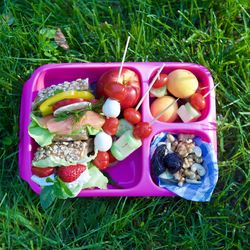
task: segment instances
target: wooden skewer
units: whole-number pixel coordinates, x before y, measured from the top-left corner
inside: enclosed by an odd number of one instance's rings
[[[206,89],[210,87],[207,86],[206,87],[198,88],[200,90]]]
[[[212,90],[216,88],[219,84],[218,82],[215,86],[214,84],[214,87],[209,90],[203,97],[205,98],[210,94]]]
[[[126,55],[127,52],[130,39],[130,36],[128,36],[124,52],[121,64],[119,71],[118,77],[117,80],[118,81],[120,77],[122,70]]]
[[[172,106],[176,103],[177,103],[177,101],[181,98],[178,98],[174,101],[159,113],[149,124],[152,125],[156,120],[162,116],[165,111],[166,111]]]
[[[151,82],[149,86],[143,96],[140,101],[137,105],[135,109],[136,110],[138,110],[145,98],[151,89],[153,85],[157,79],[160,75],[160,74],[165,66],[165,64],[163,64],[160,69],[159,69],[157,73]]]

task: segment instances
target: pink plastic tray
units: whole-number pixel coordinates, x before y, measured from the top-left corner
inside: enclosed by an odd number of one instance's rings
[[[107,190],[101,190],[97,189],[91,190],[82,190],[78,197],[103,196],[174,196],[174,194],[165,189],[158,187],[153,181],[150,174],[150,167],[149,150],[150,144],[154,136],[162,131],[174,133],[191,133],[201,137],[204,141],[211,142],[214,148],[217,153],[216,121],[215,94],[213,90],[210,95],[206,97],[207,106],[199,120],[192,123],[183,123],[179,121],[172,123],[155,122],[153,126],[153,133],[143,142],[143,146],[132,154],[126,159],[118,163],[107,171],[110,175],[122,188],[118,189],[110,185]],[[31,175],[32,157],[37,146],[28,133],[28,126],[30,122],[30,115],[32,102],[40,90],[53,84],[57,84],[66,81],[71,81],[80,78],[84,78],[88,77],[90,84],[97,81],[104,72],[110,69],[119,67],[120,63],[66,63],[64,64],[49,64],[38,68],[24,85],[23,90],[21,104],[20,122],[19,165],[20,175],[23,180],[29,183],[30,187],[37,193],[40,193],[41,189],[38,185],[31,180]],[[214,86],[213,80],[209,71],[204,67],[200,65],[188,63],[167,62],[162,73],[168,73],[176,69],[185,69],[189,70],[195,74],[202,86],[207,87],[204,91],[205,93]],[[134,70],[140,76],[141,82],[142,93],[145,92],[150,81],[156,72],[161,66],[163,62],[148,62],[146,63],[141,62],[137,63],[125,63],[124,67]],[[141,108],[142,116],[144,121],[151,121],[153,118],[150,111],[150,98],[147,96]]]

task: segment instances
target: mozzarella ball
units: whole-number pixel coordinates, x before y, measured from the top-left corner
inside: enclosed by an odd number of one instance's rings
[[[102,110],[105,116],[109,118],[110,117],[115,118],[119,116],[121,110],[120,103],[118,101],[108,98],[105,102],[102,108]]]
[[[103,151],[105,152],[109,150],[111,148],[112,144],[112,137],[106,133],[105,132],[101,132],[97,134],[94,139],[94,143],[95,149],[99,151]]]
[[[194,94],[196,91],[198,87],[198,81],[195,75],[191,72],[187,70],[182,69],[178,69],[171,72],[168,76],[167,88],[170,93],[176,97],[183,98],[187,98]]]

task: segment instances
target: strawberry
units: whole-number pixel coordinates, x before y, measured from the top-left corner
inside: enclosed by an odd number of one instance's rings
[[[86,166],[81,164],[75,164],[77,165],[64,166],[60,167],[57,171],[57,173],[61,180],[63,180],[65,182],[72,182],[76,180],[86,169]]]
[[[45,167],[47,168],[35,167],[33,165],[32,170],[32,174],[33,174],[39,177],[46,177],[52,174],[53,172],[54,174],[55,168],[53,167]]]

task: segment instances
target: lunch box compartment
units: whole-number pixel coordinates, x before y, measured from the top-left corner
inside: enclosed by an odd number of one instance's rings
[[[184,63],[180,63],[175,65],[169,64],[167,63],[165,67],[163,69],[161,73],[168,74],[173,71],[177,69],[183,69],[191,71],[197,78],[199,83],[199,88],[201,88],[201,94],[204,96],[213,87],[213,83],[210,72],[206,69],[204,71],[204,67],[195,67],[192,65]],[[211,111],[211,105],[212,101],[211,99],[213,95],[212,96],[212,92],[210,96],[209,94],[205,99],[206,103],[206,108],[202,111],[201,112],[201,116],[193,123],[206,120],[208,116]],[[154,119],[151,113],[150,107],[152,103],[156,98],[157,97],[150,97],[146,100],[148,100],[148,104],[147,108],[149,117],[150,119]],[[155,67],[151,74],[149,78],[148,85],[149,85],[160,68],[160,65],[159,67]],[[181,99],[177,102],[179,107],[184,104],[189,100]],[[183,122],[179,117],[173,122],[176,123],[183,123]],[[172,96],[170,92],[167,92],[167,96],[168,95]],[[176,97],[173,98],[177,99]]]
[[[154,136],[163,131],[174,133],[194,133],[206,141],[212,143],[216,152],[217,148],[216,131],[216,116],[214,91],[207,97],[207,106],[199,121],[190,123],[177,122],[171,123],[167,123],[156,121],[153,126],[152,134],[147,138],[143,140],[143,145],[124,160],[116,163],[115,165],[111,166],[105,171],[115,183],[114,185],[108,185],[108,190],[92,189],[82,190],[78,196],[79,197],[108,196],[172,196],[176,195],[165,189],[159,187],[153,182],[150,172],[150,144]],[[54,84],[58,84],[67,81],[72,81],[78,78],[89,78],[90,85],[95,84],[103,73],[113,68],[119,68],[121,63],[64,63],[62,64],[48,64],[37,69],[25,84],[23,90],[20,117],[19,169],[21,178],[25,180],[36,193],[40,193],[41,189],[38,185],[31,180],[31,174],[32,158],[38,145],[33,141],[28,134],[28,127],[30,120],[31,105],[37,94],[40,90]],[[165,62],[165,67],[162,73],[168,73],[176,69],[185,69],[189,70],[195,74],[200,82],[206,87],[213,88],[213,80],[208,70],[200,65],[188,63]],[[146,91],[149,84],[153,77],[161,66],[163,62],[135,63],[129,63],[124,63],[124,67],[133,70],[138,74],[141,81],[142,96]],[[150,99],[147,95],[140,109],[143,121],[150,122],[153,118],[150,111]],[[203,93],[207,93],[205,88]]]
[[[211,143],[212,141],[211,137],[208,133],[201,130],[189,128],[184,129],[178,128],[177,129],[173,128],[171,129],[161,129],[157,130],[156,134],[154,134],[148,139],[144,148],[144,150],[146,150],[145,147],[150,148],[150,146],[152,142],[161,132],[165,133],[169,133],[175,136],[179,134],[191,134],[196,136],[194,137],[198,137],[204,142]],[[154,181],[152,175],[151,165],[151,161],[150,150],[148,150],[144,153],[148,154],[149,157],[148,158],[147,168],[145,171],[149,172],[150,174],[151,179],[150,180],[151,185],[154,186],[155,192],[158,192],[155,190],[158,190],[160,192],[165,191],[166,193],[170,193],[169,192],[167,189],[159,187]],[[194,185],[196,184],[191,184]]]

